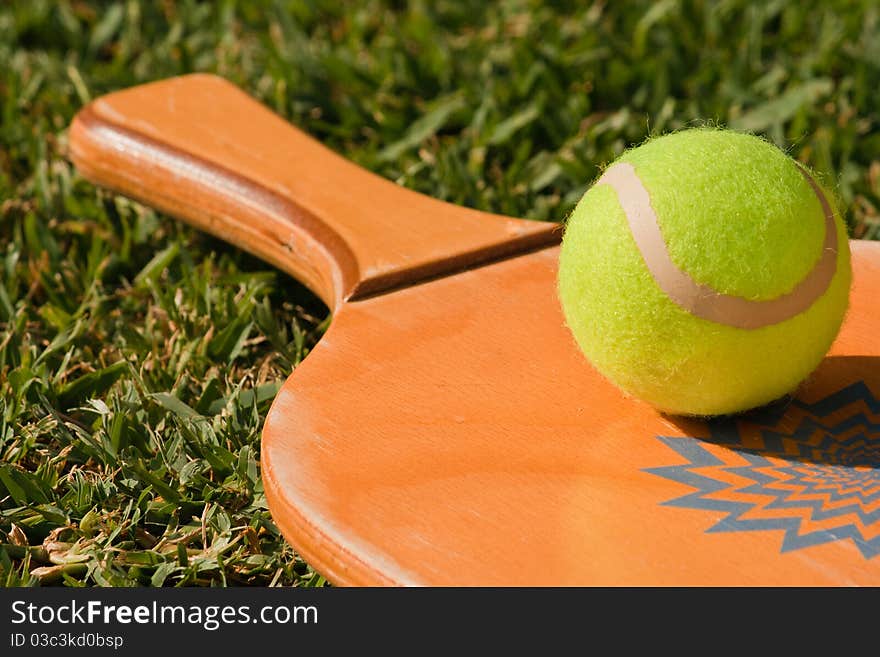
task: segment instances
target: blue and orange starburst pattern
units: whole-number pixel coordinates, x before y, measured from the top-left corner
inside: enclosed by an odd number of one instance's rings
[[[660,440],[687,461],[683,464],[651,468],[646,472],[678,482],[695,490],[662,503],[669,506],[710,511],[719,519],[708,528],[707,532],[782,531],[781,552],[787,552],[836,541],[851,541],[867,560],[880,555],[880,402],[864,383],[853,384],[812,404],[795,400],[783,408],[766,409],[758,414],[709,422],[708,438],[657,436]]]

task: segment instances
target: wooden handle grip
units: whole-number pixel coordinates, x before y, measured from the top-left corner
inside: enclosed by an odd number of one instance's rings
[[[515,219],[464,208],[416,193],[369,172],[329,150],[220,77],[196,74],[143,85],[101,97],[81,110],[70,128],[70,151],[75,166],[92,182],[128,195],[255,254],[302,281],[334,309],[349,298],[372,294],[559,241],[559,225]]]

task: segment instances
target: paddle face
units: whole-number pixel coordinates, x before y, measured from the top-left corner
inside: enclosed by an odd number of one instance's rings
[[[880,584],[880,352],[868,319],[880,289],[880,244],[853,242],[854,285],[849,316],[833,350],[792,401],[731,419],[708,422],[663,416],[643,403],[626,398],[601,378],[582,357],[564,324],[554,289],[558,248],[551,248],[344,306],[322,341],[281,390],[269,414],[263,438],[263,476],[274,518],[292,543],[335,582],[345,584],[522,585],[839,585]]]

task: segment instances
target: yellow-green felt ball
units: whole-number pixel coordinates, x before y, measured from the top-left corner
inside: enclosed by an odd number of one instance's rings
[[[567,221],[559,262],[558,290],[567,324],[584,354],[596,369],[623,391],[668,413],[701,416],[731,414],[766,404],[792,393],[819,364],[839,331],[847,307],[851,277],[848,235],[833,198],[806,169],[776,147],[755,136],[720,129],[702,128],[667,134],[630,150],[612,163],[582,198]]]

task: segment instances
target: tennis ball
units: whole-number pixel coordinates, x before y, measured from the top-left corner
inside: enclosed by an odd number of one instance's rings
[[[628,151],[611,164],[580,201],[567,220],[559,260],[558,291],[567,324],[584,354],[598,371],[625,392],[667,413],[697,416],[727,415],[764,405],[792,393],[817,366],[835,339],[847,308],[851,276],[848,235],[833,200],[808,171],[776,147],[758,137],[723,129],[697,128],[658,137]]]

